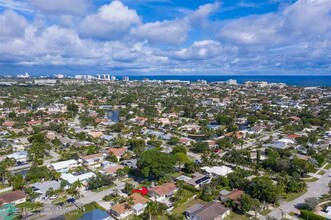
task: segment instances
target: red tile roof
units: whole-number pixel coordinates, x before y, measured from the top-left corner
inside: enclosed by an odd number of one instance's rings
[[[176,186],[174,183],[167,183],[157,186],[154,187],[149,189],[149,191],[153,192],[160,196],[162,196],[170,193],[175,190],[176,190],[177,187]]]
[[[127,203],[126,201],[125,203],[117,204],[111,207],[111,211],[112,210],[119,214],[122,214],[130,210],[130,208]],[[145,198],[139,194],[136,193],[129,196],[133,198],[134,205],[138,204],[138,203],[142,204],[146,204],[149,200]]]
[[[117,170],[122,169],[125,167],[121,165],[116,165],[118,166],[110,167],[103,169],[104,172],[109,175],[114,174]]]
[[[223,197],[225,197],[231,200],[238,201],[239,201],[240,197],[244,194],[244,191],[237,189],[232,190],[229,194],[228,194]]]
[[[41,124],[42,122],[42,120],[33,120],[26,123],[29,125]]]
[[[7,127],[13,127],[15,124],[15,122],[11,121],[7,121],[3,123],[2,126]]]
[[[117,157],[120,156],[121,156],[129,149],[126,147],[122,147],[120,148],[111,148],[109,149],[109,153]]]
[[[0,197],[0,201],[1,201],[5,203],[12,203],[18,200],[20,200],[27,197],[26,196],[22,191],[16,190],[18,191],[14,191],[7,193],[1,194]]]

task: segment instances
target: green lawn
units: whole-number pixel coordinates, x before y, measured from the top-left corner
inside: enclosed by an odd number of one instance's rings
[[[98,192],[96,193],[101,192],[103,191],[114,187],[116,185],[108,185],[106,186],[102,186],[104,187],[99,188],[96,190],[91,190],[94,192]]]
[[[95,202],[91,203],[90,203],[82,207],[82,209],[78,209],[78,208],[68,213],[64,214],[64,216],[66,219],[67,220],[76,220],[80,218],[86,213],[91,211],[95,209],[99,209],[105,211],[107,211],[106,210]],[[83,210],[85,211],[82,211]]]
[[[182,173],[178,172],[176,172],[168,175],[171,177],[176,178],[182,175]]]
[[[224,220],[248,220],[249,218],[243,215],[240,215],[236,213],[231,211],[230,215],[225,218]]]
[[[32,210],[37,209],[42,207],[42,204],[41,203],[25,202],[26,203],[22,203],[15,206],[19,209],[21,209]]]
[[[183,189],[182,196],[181,194],[181,199],[175,202],[175,206],[178,206],[187,202],[189,198],[190,198],[194,196],[194,193],[187,190]]]
[[[185,211],[186,210],[192,206],[198,203],[205,204],[205,202],[199,199],[195,199],[191,201],[181,205],[173,209],[172,213],[176,215],[179,215],[184,213]]]
[[[307,190],[304,190],[304,191],[297,193],[290,193],[286,195],[288,195],[286,201],[289,202],[301,196],[307,192]]]
[[[317,174],[322,175],[326,174],[325,173],[325,171],[323,170],[319,170]]]
[[[134,180],[131,178],[126,178],[119,181],[122,181],[120,182],[128,183]]]
[[[261,214],[265,216],[269,214],[272,210],[268,209],[266,209],[264,210],[259,214]]]
[[[314,182],[318,180],[318,178],[314,177],[310,179],[304,179],[304,182]]]
[[[4,184],[6,185],[0,184],[0,189],[2,189],[10,187],[10,185],[8,185]]]
[[[331,168],[331,163],[327,163],[329,164],[325,166],[325,167],[323,168],[327,170]]]

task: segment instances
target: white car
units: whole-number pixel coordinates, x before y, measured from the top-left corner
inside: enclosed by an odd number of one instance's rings
[[[53,195],[49,198],[52,200],[58,198],[58,197],[57,193],[56,195]]]

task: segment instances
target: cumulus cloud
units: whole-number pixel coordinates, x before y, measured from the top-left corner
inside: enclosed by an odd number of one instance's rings
[[[1,66],[8,64],[23,65],[83,66],[87,68],[95,66],[125,71],[146,72],[195,73],[214,72],[212,73],[269,72],[285,71],[299,73],[314,70],[330,70],[331,32],[331,0],[299,0],[271,13],[246,16],[229,20],[217,20],[217,15],[211,19],[212,14],[220,13],[220,2],[202,5],[195,10],[190,10],[181,17],[165,20],[143,23],[143,17],[138,15],[137,11],[128,7],[118,0],[102,6],[96,11],[85,16],[86,6],[81,8],[76,5],[71,5],[71,9],[64,9],[64,0],[53,0],[63,5],[35,5],[39,0],[29,0],[28,8],[38,10],[31,16],[27,16],[26,11],[15,9],[11,3],[11,7],[15,10],[6,10],[0,13],[0,60]],[[63,13],[58,19],[54,19],[55,11]],[[3,2],[8,0],[0,0],[0,7]],[[78,2],[83,0],[70,0]],[[218,34],[214,36],[215,30]]]
[[[154,44],[163,43],[174,45],[178,45],[182,43],[186,40],[187,36],[187,32],[188,32],[190,28],[188,23],[186,19],[182,19],[178,20],[166,21],[158,22],[160,21],[144,24],[139,26],[132,29],[131,34],[135,37],[141,40],[146,40],[150,43]]]
[[[0,14],[0,38],[6,38],[19,37],[24,35],[24,31],[28,24],[28,23],[25,18],[21,16],[15,12],[11,10],[7,10]]]
[[[169,54],[173,59],[188,60],[201,60],[213,58],[218,56],[222,54],[223,49],[220,43],[216,41],[210,40],[205,40],[201,41],[195,41],[192,45],[187,48],[182,49]]]
[[[88,15],[83,21],[80,28],[80,32],[83,37],[97,38],[107,40],[111,40],[120,38],[124,36],[124,34],[128,33],[131,27],[140,23],[140,18],[135,10],[130,9],[121,2],[116,0],[109,4],[101,7],[96,14]]]
[[[191,30],[193,26],[197,26],[201,27],[207,24],[209,15],[217,10],[220,6],[220,2],[218,2],[201,5],[196,11],[191,11],[184,17],[179,19],[159,21],[147,23],[141,25],[136,27],[131,30],[131,34],[136,38],[140,40],[145,40],[152,44],[160,44],[179,45],[183,43],[187,39],[189,31]]]
[[[220,40],[235,44],[242,46],[252,46],[264,50],[270,48],[292,44],[296,44],[301,41],[305,41],[311,39],[312,42],[322,36],[326,40],[330,40],[331,28],[331,1],[325,0],[300,0],[291,5],[279,12],[245,17],[224,22],[224,25],[220,32]]]
[[[213,12],[215,12],[218,8],[219,10],[220,4],[217,0],[216,2],[212,3],[210,3],[199,6],[198,10],[195,11],[192,16],[195,17],[205,17],[212,13]]]

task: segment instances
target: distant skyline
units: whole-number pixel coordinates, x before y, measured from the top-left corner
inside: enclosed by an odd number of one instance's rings
[[[95,0],[0,0],[0,75],[25,73],[50,75],[59,73],[68,74],[88,74],[107,73],[115,75],[218,75],[331,75],[331,0],[233,0],[213,1],[201,0],[197,1],[169,0]]]

